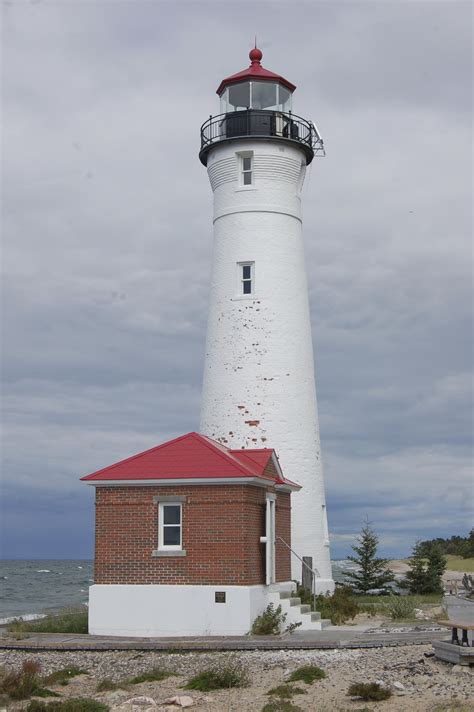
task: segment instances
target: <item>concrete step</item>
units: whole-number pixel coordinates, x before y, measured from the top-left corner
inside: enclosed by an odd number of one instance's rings
[[[289,597],[289,602],[290,606],[294,607],[295,606],[300,606],[301,604],[301,598],[297,597],[291,597],[290,599]]]
[[[321,613],[316,611],[311,613],[311,621],[320,621],[321,619]]]
[[[280,600],[281,599],[289,599],[293,597],[293,591],[289,590],[282,590],[284,591],[279,591]]]
[[[327,628],[331,626],[332,624],[330,619],[322,619],[318,622],[321,626],[321,630],[325,628]]]
[[[302,604],[300,607],[300,611],[302,614],[306,614],[311,612],[311,606],[308,604]]]

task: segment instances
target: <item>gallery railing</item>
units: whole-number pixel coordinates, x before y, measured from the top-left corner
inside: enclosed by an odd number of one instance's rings
[[[245,137],[279,139],[296,142],[304,148],[309,164],[315,155],[325,155],[323,142],[316,128],[313,123],[290,112],[286,113],[277,111],[246,109],[210,117],[201,127],[201,143],[200,158],[203,163],[207,164],[207,153],[210,147],[217,142]]]

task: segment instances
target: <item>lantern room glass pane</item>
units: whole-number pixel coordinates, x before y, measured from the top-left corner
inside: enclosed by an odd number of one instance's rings
[[[241,83],[233,85],[228,88],[228,103],[230,106],[230,110],[236,110],[250,108],[250,83],[248,82]]]
[[[291,98],[292,96],[290,91],[283,86],[279,85],[279,109],[283,112],[287,112],[291,111]]]
[[[252,82],[252,108],[266,110],[277,110],[277,84],[269,82],[256,82]]]

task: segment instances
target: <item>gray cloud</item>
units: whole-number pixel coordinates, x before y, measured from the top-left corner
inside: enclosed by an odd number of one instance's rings
[[[472,422],[472,335],[470,107],[471,97],[470,4],[462,2],[296,3],[290,22],[286,3],[104,3],[6,3],[3,8],[3,158],[4,196],[2,216],[4,280],[3,345],[4,500],[8,509],[5,555],[91,555],[91,491],[77,482],[78,476],[197,427],[212,244],[211,196],[204,170],[197,158],[200,124],[219,109],[215,90],[221,78],[244,67],[252,35],[257,31],[265,65],[296,82],[295,112],[317,121],[326,141],[328,157],[313,162],[304,191],[305,240],[313,322],[323,447],[334,555],[343,555],[366,513],[374,520],[386,551],[404,554],[417,537],[466,532],[472,516],[471,444]],[[66,536],[63,510],[72,499],[77,506]]]

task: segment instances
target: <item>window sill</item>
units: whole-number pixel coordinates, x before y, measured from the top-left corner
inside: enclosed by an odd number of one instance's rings
[[[232,297],[231,296],[231,301],[253,300],[257,302],[258,298],[255,294],[251,294],[249,295],[243,295]]]
[[[179,550],[164,550],[166,549],[160,550],[161,549],[152,551],[152,557],[181,557],[186,556],[186,550],[183,549]]]
[[[240,187],[235,189],[235,192],[242,192],[253,191],[257,191],[257,188],[253,186],[240,186]]]

